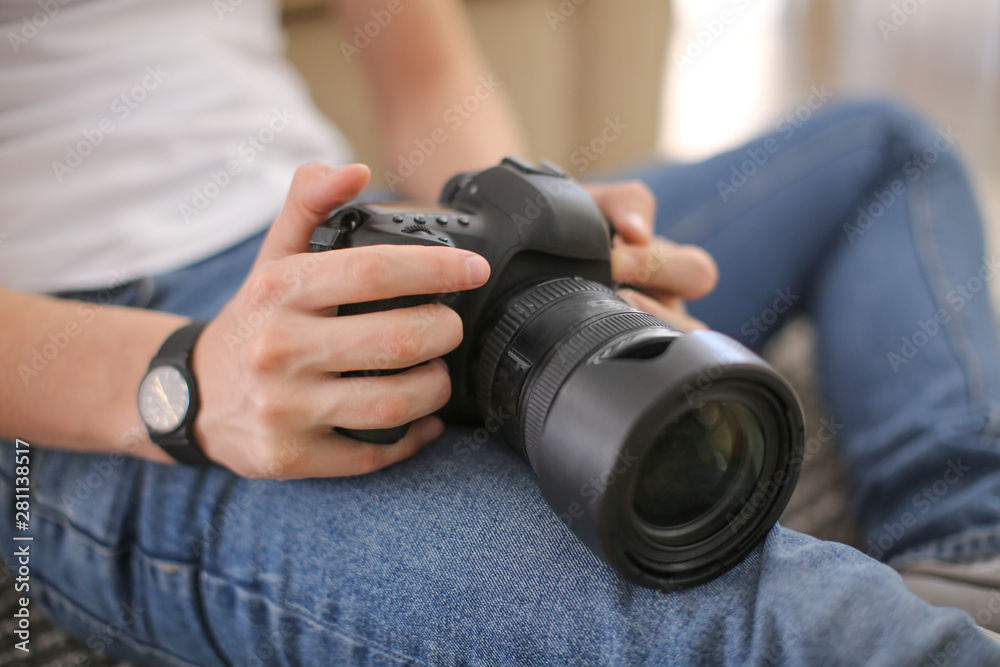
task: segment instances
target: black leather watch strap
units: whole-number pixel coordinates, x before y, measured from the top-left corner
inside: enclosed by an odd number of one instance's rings
[[[189,403],[187,412],[182,422],[174,431],[164,434],[159,434],[149,430],[150,439],[181,464],[205,466],[213,464],[196,443],[193,432],[194,424],[200,405],[198,388],[192,365],[192,354],[194,345],[207,323],[203,322],[193,322],[176,331],[167,338],[150,364],[149,370],[166,365],[173,366],[181,371],[188,385]]]

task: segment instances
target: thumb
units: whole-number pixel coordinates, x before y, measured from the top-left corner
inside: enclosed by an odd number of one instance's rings
[[[301,167],[296,171],[284,206],[265,238],[255,264],[255,268],[264,263],[307,251],[309,239],[317,226],[327,219],[333,210],[347,203],[361,192],[370,179],[370,169],[362,164],[353,164],[334,168],[318,163],[311,163]]]

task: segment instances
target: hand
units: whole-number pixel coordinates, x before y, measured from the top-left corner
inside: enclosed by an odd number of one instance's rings
[[[195,349],[193,362],[203,401],[194,429],[199,443],[210,458],[244,476],[288,479],[363,474],[403,460],[440,435],[444,426],[437,417],[425,417],[445,405],[450,395],[449,375],[441,356],[458,346],[462,338],[462,323],[454,310],[439,304],[335,318],[337,305],[408,295],[444,293],[474,288],[486,282],[490,271],[487,261],[474,253],[452,248],[386,245],[307,254],[309,235],[333,210],[359,194],[371,175],[363,164],[333,169],[314,163],[298,169],[285,205],[262,245],[258,258],[241,289],[204,331]],[[415,420],[405,437],[391,446],[365,443],[334,433],[331,428],[373,429],[397,426]],[[359,378],[338,376],[343,371],[417,366],[397,375]]]
[[[677,245],[664,238],[653,236],[656,202],[651,191],[642,182],[635,181],[600,185],[591,185],[586,188],[617,232],[612,253],[612,278],[621,283],[638,287],[641,291],[627,288],[619,291],[619,295],[634,307],[654,315],[682,331],[708,328],[705,324],[687,314],[683,300],[700,298],[710,293],[717,283],[718,269],[712,257],[700,247],[689,245]]]

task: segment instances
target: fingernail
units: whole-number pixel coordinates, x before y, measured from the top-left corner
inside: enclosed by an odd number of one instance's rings
[[[486,282],[490,274],[490,265],[484,258],[478,255],[472,255],[466,261],[467,270],[469,282],[474,285],[480,285]]]

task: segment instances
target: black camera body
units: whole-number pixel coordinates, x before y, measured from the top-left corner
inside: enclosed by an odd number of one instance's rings
[[[461,345],[445,357],[451,374],[452,397],[441,413],[447,422],[484,423],[527,459],[538,477],[541,490],[559,517],[593,550],[630,579],[644,585],[669,590],[699,583],[727,571],[767,534],[791,495],[802,459],[803,431],[801,410],[793,391],[764,361],[734,341],[715,332],[680,333],[652,315],[635,310],[614,293],[610,260],[611,232],[599,208],[585,190],[553,165],[536,167],[508,157],[497,167],[455,175],[443,189],[439,206],[404,203],[365,203],[342,207],[311,236],[312,252],[381,244],[436,245],[466,249],[486,257],[492,271],[489,281],[479,289],[339,306],[338,314],[355,314],[441,301],[461,315],[465,335]],[[406,427],[370,431],[336,430],[369,442],[393,443],[406,432]],[[400,372],[389,357],[346,375],[374,375]]]
[[[439,206],[392,202],[360,204],[339,209],[311,238],[312,251],[383,244],[450,246],[475,252],[486,258],[491,268],[491,279],[478,290],[344,305],[337,310],[341,314],[355,314],[441,301],[460,313],[465,333],[462,344],[445,358],[451,371],[452,398],[441,414],[449,421],[472,424],[482,420],[476,405],[472,372],[478,332],[484,332],[488,313],[501,301],[524,286],[566,276],[573,276],[612,286],[609,227],[590,195],[554,166],[536,168],[514,158],[505,158],[500,166],[475,174],[461,174],[451,179],[442,192]],[[388,429],[386,438],[361,434],[362,439],[396,442],[403,433]],[[374,369],[362,369],[363,374],[372,375]]]

